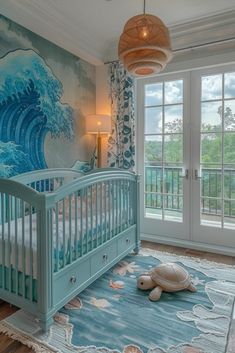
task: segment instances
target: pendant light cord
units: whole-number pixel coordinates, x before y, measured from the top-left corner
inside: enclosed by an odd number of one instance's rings
[[[146,0],[144,0],[143,11],[145,15],[146,4]]]

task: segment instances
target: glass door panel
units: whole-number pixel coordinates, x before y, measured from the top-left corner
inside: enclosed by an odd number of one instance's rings
[[[139,115],[139,134],[138,140],[143,141],[143,145],[139,144],[140,151],[142,146],[144,153],[139,152],[139,156],[143,157],[140,165],[144,167],[140,171],[143,176],[142,183],[143,198],[141,203],[143,219],[142,225],[146,232],[153,234],[158,230],[159,234],[172,236],[173,231],[174,236],[184,238],[188,237],[189,231],[189,218],[187,214],[189,209],[188,202],[188,179],[185,178],[185,170],[188,166],[189,149],[187,140],[184,136],[184,130],[187,120],[185,97],[187,93],[186,85],[187,85],[186,75],[172,75],[172,80],[169,76],[165,79],[159,77],[143,81],[139,88],[139,102],[143,101],[139,105],[139,111],[143,111]]]
[[[215,75],[202,76],[201,81],[201,158],[200,162],[202,179],[201,186],[201,224],[214,227],[225,228],[235,228],[235,218],[233,206],[235,198],[233,194],[232,181],[232,176],[235,169],[235,102],[234,98],[235,94],[235,90],[230,88],[230,84],[235,83],[235,73],[223,73]]]
[[[196,120],[196,128],[193,134],[193,155],[194,173],[192,198],[194,198],[193,209],[194,216],[193,221],[193,240],[227,246],[234,244],[235,217],[235,105],[235,71],[225,72],[226,68],[219,73],[214,71],[219,69],[206,70],[198,74],[194,73],[193,82],[197,82],[194,88],[194,92],[196,99],[195,116],[190,117]],[[200,143],[196,143],[199,139]],[[199,114],[200,119],[197,118]]]
[[[144,151],[145,157],[145,216],[165,220],[182,222],[183,193],[182,184],[183,152],[183,79],[153,84],[145,85],[145,147]]]

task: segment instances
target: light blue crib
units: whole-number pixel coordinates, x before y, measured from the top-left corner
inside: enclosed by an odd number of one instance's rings
[[[49,169],[22,174],[10,179],[0,179],[0,298],[25,310],[35,315],[35,319],[39,320],[41,328],[46,331],[52,322],[55,312],[131,251],[138,252],[139,244],[139,179],[137,175],[126,171],[115,169],[100,169],[85,175],[71,169]]]

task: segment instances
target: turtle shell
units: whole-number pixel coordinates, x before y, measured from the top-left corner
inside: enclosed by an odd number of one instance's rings
[[[158,285],[165,291],[168,292],[172,292],[182,290],[188,288],[188,287],[191,283],[191,279],[189,274],[184,268],[179,265],[175,263],[163,263],[158,266],[152,270],[150,271],[150,275],[153,281]]]

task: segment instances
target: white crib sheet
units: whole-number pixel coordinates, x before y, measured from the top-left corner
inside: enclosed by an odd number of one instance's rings
[[[24,221],[24,237],[22,230],[22,218],[17,219],[17,238],[16,235],[16,224],[15,220],[10,222],[10,228],[7,222],[4,225],[4,239],[2,233],[3,228],[0,224],[0,264],[3,264],[3,257],[5,258],[4,265],[8,267],[11,265],[21,271],[25,270],[26,275],[33,275],[34,278],[37,278],[37,231],[36,232],[37,225],[36,214],[32,214],[32,239],[30,244],[30,220],[29,216],[25,216]],[[55,222],[53,222],[53,238],[54,256],[56,259],[56,244],[58,241],[58,247],[60,254],[64,252],[67,254],[68,250],[68,243],[70,239],[69,235],[71,229],[71,238],[72,250],[80,245],[81,224],[79,219],[76,226],[73,218],[70,223],[67,219],[63,224],[62,219],[62,215],[59,215],[58,232],[57,231]],[[95,214],[93,217],[93,223],[91,226],[91,217],[87,217],[87,223],[85,217],[83,220],[83,230],[82,234],[88,234],[88,239],[91,240],[91,233],[95,237],[97,228],[99,228],[99,235],[104,231],[105,227],[112,232],[112,217],[110,223],[111,229],[108,229],[109,222],[105,223],[105,214],[103,214],[101,220],[99,216],[96,224]],[[77,244],[75,244],[75,231],[77,225]],[[30,249],[32,248],[31,256],[32,256],[32,265],[31,267]],[[24,248],[25,257],[22,257],[22,248]],[[65,231],[65,249],[63,240],[64,236],[64,229]],[[108,222],[108,214],[106,218]]]

